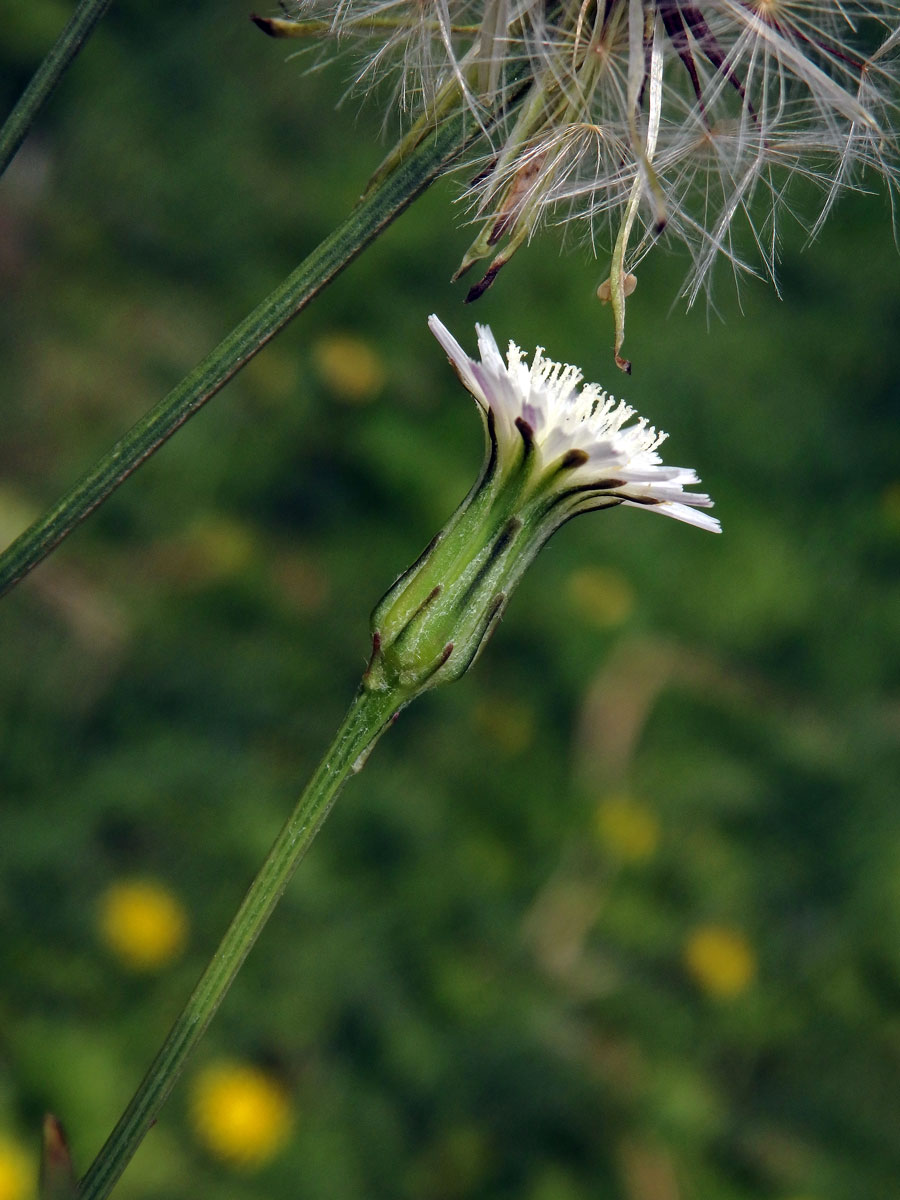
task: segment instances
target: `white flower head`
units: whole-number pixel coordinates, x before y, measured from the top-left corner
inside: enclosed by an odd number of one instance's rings
[[[428,323],[483,415],[488,443],[483,469],[469,494],[411,567],[398,578],[372,612],[373,653],[363,686],[374,691],[390,688],[407,699],[432,686],[460,677],[472,666],[501,617],[516,586],[549,538],[569,519],[581,513],[622,504],[648,508],[718,533],[719,523],[701,510],[712,505],[708,496],[685,490],[699,481],[692,470],[663,466],[657,449],[665,437],[594,384],[583,385],[580,370],[549,360],[538,348],[530,367],[512,342],[505,361],[488,326],[478,326],[480,362],[469,357],[435,315]]]
[[[517,453],[524,445],[535,457],[535,470],[543,479],[554,478],[560,490],[573,497],[570,514],[616,503],[647,508],[717,533],[721,530],[718,520],[699,510],[712,506],[709,495],[684,490],[700,481],[692,469],[664,465],[657,450],[667,435],[657,431],[642,418],[632,421],[636,411],[594,383],[582,384],[583,374],[578,368],[549,360],[539,346],[529,366],[519,347],[510,341],[505,361],[488,325],[476,325],[480,362],[470,358],[438,318],[432,315],[427,322],[463,383],[477,401],[488,421],[501,458]]]

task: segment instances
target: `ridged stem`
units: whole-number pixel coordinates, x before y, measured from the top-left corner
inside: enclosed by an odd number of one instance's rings
[[[343,783],[362,766],[365,756],[405,698],[394,692],[374,692],[361,687],[333,742],[272,847],[215,953],[124,1113],[81,1182],[78,1193],[79,1200],[103,1200],[108,1196],[157,1116],[192,1051],[202,1037],[241,966],[329,812]]]
[[[112,0],[81,0],[69,22],[61,33],[33,76],[22,95],[0,130],[0,176],[4,172],[25,138],[39,111],[110,6]]]

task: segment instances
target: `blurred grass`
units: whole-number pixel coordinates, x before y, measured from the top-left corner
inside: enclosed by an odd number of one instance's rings
[[[578,1200],[890,1200],[900,1177],[898,701],[898,266],[881,197],[847,199],[810,253],[785,244],[781,301],[761,286],[717,293],[724,320],[670,306],[687,263],[664,255],[643,265],[628,314],[629,381],[611,368],[609,316],[591,297],[605,269],[546,234],[516,259],[474,311],[447,281],[467,242],[450,183],[431,192],[4,604],[0,682],[3,818],[0,967],[0,1132],[14,1148],[34,1142],[45,1108],[62,1116],[84,1167],[120,1111],[349,699],[367,656],[367,612],[469,488],[481,458],[479,423],[423,324],[433,310],[471,347],[473,319],[584,368],[672,434],[666,458],[698,467],[726,529],[720,540],[629,510],[567,526],[530,574],[475,673],[407,711],[340,804],[222,1010],[196,1063],[119,1187],[123,1200],[164,1196]],[[379,157],[377,108],[339,99],[347,67],[311,73],[253,30],[242,7],[125,1],[73,69],[0,189],[2,405],[0,528],[10,538],[305,254],[351,204]],[[190,1104],[194,1079],[221,1059],[253,1063],[290,1097],[292,1135],[253,1173],[204,1148]],[[188,912],[188,948],[155,971],[136,975],[101,939],[100,904],[113,883],[159,880]],[[6,14],[0,92],[8,108],[66,9],[40,2]],[[657,829],[650,851],[629,858],[621,830],[637,809]],[[334,368],[336,339],[370,367],[370,386],[354,388]],[[710,984],[738,945],[745,955],[744,985],[724,997]],[[705,976],[687,950],[709,928],[726,932]],[[0,1140],[0,1183],[18,1169]]]

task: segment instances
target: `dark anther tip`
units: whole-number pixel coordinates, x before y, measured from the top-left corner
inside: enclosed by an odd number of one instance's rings
[[[618,368],[630,376],[632,372],[632,362],[622,357],[617,353],[615,355],[615,361]]]
[[[589,455],[583,449],[573,448],[565,454],[560,463],[560,470],[564,470],[573,469],[586,463],[589,459]]]
[[[518,417],[515,421],[515,425],[519,432],[527,448],[530,449],[534,442],[534,429],[524,418]]]

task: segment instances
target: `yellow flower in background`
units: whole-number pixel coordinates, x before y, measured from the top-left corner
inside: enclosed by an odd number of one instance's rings
[[[0,1133],[0,1200],[31,1200],[36,1194],[36,1175],[35,1156],[29,1154],[21,1144],[10,1137]]]
[[[688,972],[703,991],[715,999],[730,999],[742,993],[752,984],[757,972],[757,957],[745,935],[738,930],[723,926],[710,925],[697,928],[691,933],[684,946],[684,963]]]
[[[659,822],[653,812],[646,806],[626,796],[612,796],[599,803],[596,812],[596,832],[604,848],[615,856],[626,862],[636,862],[650,858],[657,850],[661,834]]]
[[[589,566],[571,572],[567,582],[567,594],[570,605],[577,615],[588,624],[601,629],[611,628],[621,624],[631,615],[635,604],[635,596],[633,587],[621,572],[608,568]]]
[[[101,898],[99,913],[99,935],[109,951],[126,967],[135,971],[152,971],[165,966],[180,954],[186,942],[188,926],[187,915],[179,900],[163,884],[150,880],[129,880],[112,884]]]
[[[319,375],[337,399],[353,404],[365,403],[373,399],[384,385],[386,376],[384,365],[374,349],[366,342],[352,335],[335,334],[319,339],[314,349],[314,359]]]
[[[190,1113],[193,1129],[198,1139],[213,1156],[236,1168],[257,1168],[272,1158],[285,1143],[290,1129],[292,1114],[289,1096],[276,1079],[252,1065],[235,1062],[219,1062],[206,1067],[195,1079],[191,1088]]]

